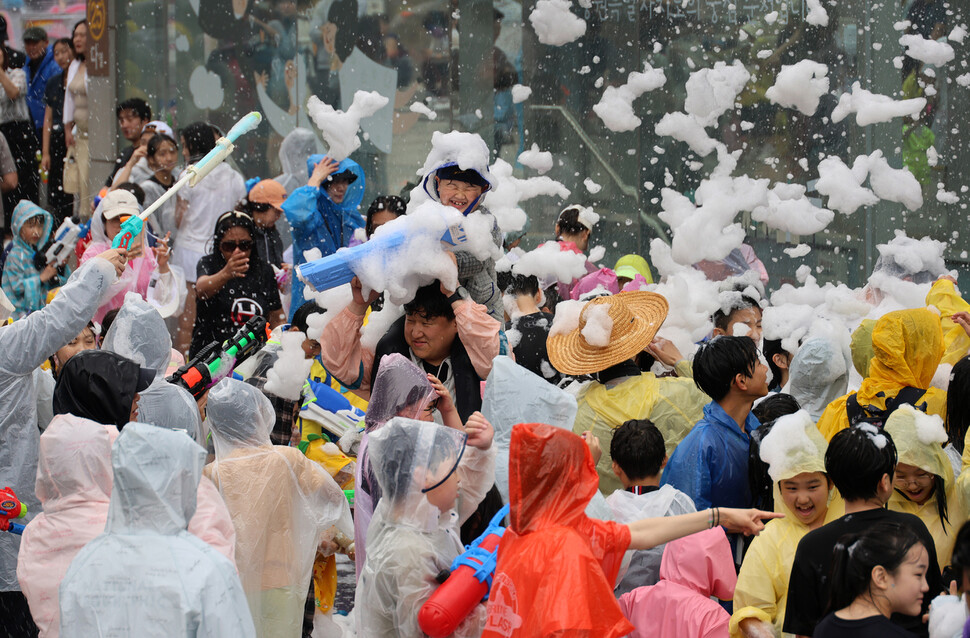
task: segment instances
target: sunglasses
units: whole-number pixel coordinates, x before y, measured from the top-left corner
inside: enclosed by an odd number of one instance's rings
[[[251,250],[253,246],[253,240],[231,241],[226,240],[220,243],[220,248],[223,252],[230,253],[234,252],[237,248],[243,252]]]

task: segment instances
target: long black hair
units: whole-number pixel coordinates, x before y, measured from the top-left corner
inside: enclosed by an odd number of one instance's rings
[[[892,574],[903,563],[910,549],[921,542],[918,536],[908,527],[895,522],[881,522],[859,534],[850,534],[843,537],[836,543],[833,555],[830,596],[828,612],[833,612],[847,607],[856,599],[867,594],[871,597],[871,575],[874,568],[880,566]]]
[[[255,224],[251,216],[243,212],[236,210],[224,212],[218,219],[215,226],[210,254],[215,255],[223,263],[225,262],[220,249],[220,245],[223,238],[228,230],[234,227],[239,227],[248,231],[251,239],[255,239]],[[250,253],[250,261],[258,260],[259,258],[255,250]]]
[[[962,456],[964,449],[964,441],[970,421],[970,355],[963,358],[954,365],[951,372],[947,395],[946,412],[946,429],[950,442]]]
[[[181,136],[184,140],[185,146],[192,161],[196,161],[214,148],[216,138],[212,126],[204,122],[198,121],[190,124],[181,130]]]

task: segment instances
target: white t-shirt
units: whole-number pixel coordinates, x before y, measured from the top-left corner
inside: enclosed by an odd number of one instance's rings
[[[213,236],[215,225],[219,216],[234,209],[236,205],[246,194],[244,179],[238,172],[223,162],[214,168],[211,173],[195,186],[185,186],[177,195],[189,204],[178,231],[178,247],[198,253],[205,254]]]

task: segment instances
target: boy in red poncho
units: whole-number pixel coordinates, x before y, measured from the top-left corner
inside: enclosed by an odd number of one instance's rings
[[[646,549],[720,524],[731,531],[757,535],[764,527],[762,520],[782,515],[753,510],[717,508],[685,515],[641,520],[627,525],[587,518],[584,511],[598,487],[598,477],[590,450],[580,437],[568,431],[545,424],[518,424],[512,431],[509,466],[510,524],[502,538],[487,610],[488,618],[483,638],[532,638],[557,636],[608,638],[626,636],[635,628],[625,619],[613,595],[613,587],[626,549]]]

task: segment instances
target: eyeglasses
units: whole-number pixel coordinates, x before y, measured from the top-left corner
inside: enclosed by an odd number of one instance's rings
[[[230,253],[234,252],[237,248],[243,252],[251,250],[253,246],[253,240],[231,241],[225,240],[220,243],[220,248],[223,252]]]

